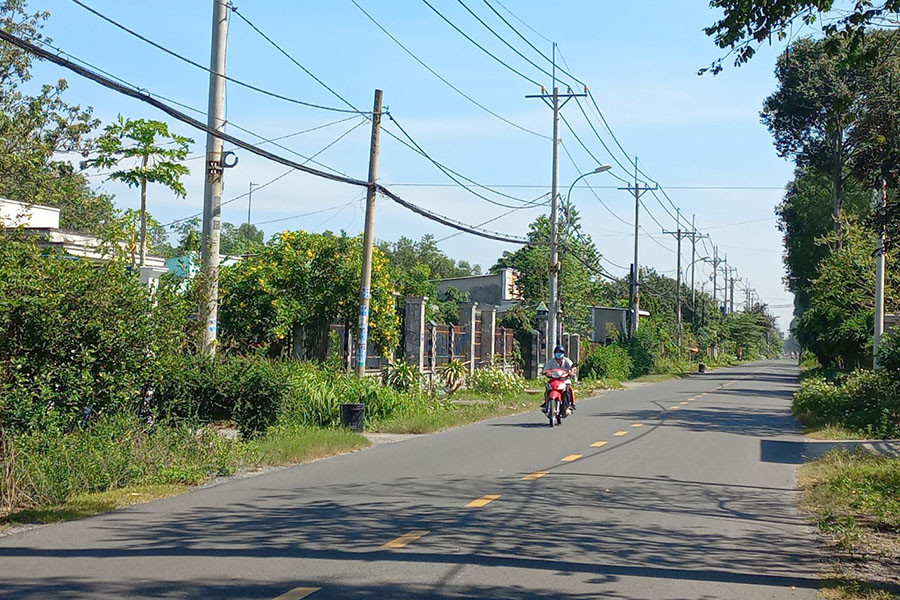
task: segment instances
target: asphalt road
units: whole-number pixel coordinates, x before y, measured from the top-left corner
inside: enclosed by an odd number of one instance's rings
[[[149,598],[309,600],[374,598],[615,599],[815,599],[819,565],[811,528],[796,510],[795,480],[799,432],[788,411],[798,369],[789,361],[766,361],[582,400],[574,416],[552,430],[539,412],[514,416],[361,451],[230,483],[80,521],[41,528],[0,538],[0,599]]]

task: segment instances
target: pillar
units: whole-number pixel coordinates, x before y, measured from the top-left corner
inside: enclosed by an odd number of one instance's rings
[[[424,372],[425,356],[425,322],[427,302],[427,297],[416,297],[410,296],[405,299],[404,338],[404,356],[407,362],[416,365],[419,372]]]
[[[465,343],[465,352],[464,361],[468,362],[468,366],[470,374],[474,373],[476,360],[475,353],[475,332],[476,312],[478,304],[475,302],[468,302],[459,304],[460,326],[464,329],[466,338]]]
[[[489,306],[481,310],[482,319],[481,326],[481,363],[484,365],[492,365],[494,356],[497,351],[495,340],[497,309],[493,306]]]

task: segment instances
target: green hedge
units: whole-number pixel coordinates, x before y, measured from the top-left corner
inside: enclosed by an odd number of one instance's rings
[[[831,383],[822,377],[814,377],[804,380],[793,401],[793,411],[795,416],[807,425],[814,427],[831,425],[844,427],[861,434],[877,438],[900,437],[900,385],[884,372],[875,372],[867,370],[857,370],[851,374],[840,384]]]
[[[601,378],[619,380],[625,380],[630,378],[634,369],[634,362],[627,348],[617,344],[594,347],[585,357],[579,369],[579,376],[584,379],[597,379]]]

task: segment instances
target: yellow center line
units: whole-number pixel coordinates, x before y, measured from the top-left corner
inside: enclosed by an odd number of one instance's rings
[[[684,401],[680,402],[680,405],[684,405],[688,404],[688,401]]]
[[[322,588],[304,587],[297,587],[275,598],[274,600],[300,600],[320,590]]]
[[[670,410],[678,409],[679,407],[679,405],[674,405],[670,407]]]
[[[560,460],[563,462],[572,462],[582,457],[584,455],[578,454],[573,454],[565,457]]]
[[[532,481],[540,478],[548,474],[547,472],[535,472],[522,477],[522,480],[528,481]]]
[[[643,426],[643,424],[641,423],[635,423],[631,425],[631,427],[638,428]]]
[[[609,442],[605,441],[597,441],[589,445],[592,447],[598,448],[603,446],[607,444]]]
[[[495,500],[500,498],[502,495],[485,495],[481,497],[466,504],[466,508],[480,508],[485,506]]]
[[[623,430],[622,431],[618,431],[613,434],[615,436],[623,436],[627,434],[627,431]]]
[[[412,530],[407,533],[390,541],[381,546],[383,549],[393,549],[402,548],[428,534],[430,532],[426,530]]]

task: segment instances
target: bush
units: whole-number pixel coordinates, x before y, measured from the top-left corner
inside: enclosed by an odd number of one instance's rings
[[[137,419],[125,415],[101,416],[87,428],[67,433],[55,428],[6,439],[7,451],[1,458],[4,476],[0,481],[0,495],[13,510],[62,503],[75,493],[101,492],[132,484],[180,483],[191,484],[202,481],[210,476],[231,474],[240,462],[238,446],[212,432],[196,430],[186,426],[158,427],[148,434]]]
[[[129,407],[149,375],[154,356],[180,350],[184,343],[185,307],[167,282],[153,299],[123,261],[115,259],[98,267],[86,260],[74,259],[58,251],[38,248],[34,243],[0,234],[0,399],[0,427],[13,432],[37,431],[52,427],[71,427],[89,410],[94,414],[121,412]]]
[[[831,425],[844,427],[860,434],[881,438],[888,437],[900,437],[900,386],[885,373],[866,370],[857,370],[847,377],[842,384],[834,384],[821,377],[812,377],[804,381],[793,399],[793,411],[795,416],[810,427]]]
[[[645,326],[639,328],[635,335],[627,341],[625,346],[632,362],[631,377],[637,377],[649,374],[653,368],[654,356],[659,346],[659,341],[653,329]]]
[[[634,370],[634,363],[627,348],[617,344],[602,346],[597,346],[585,357],[579,369],[579,376],[583,379],[597,379],[604,378],[618,380],[625,380],[629,378]]]
[[[473,392],[492,396],[507,397],[518,395],[524,392],[526,385],[525,379],[517,374],[507,372],[498,368],[477,369],[468,379],[468,388]]]

